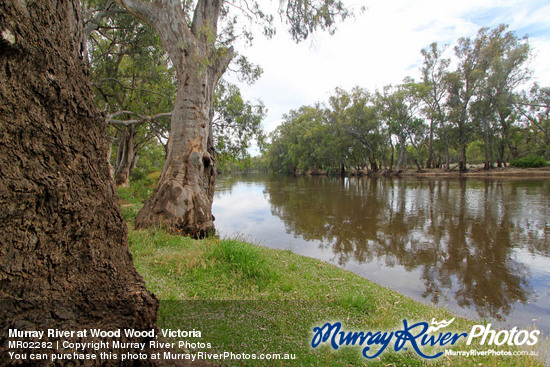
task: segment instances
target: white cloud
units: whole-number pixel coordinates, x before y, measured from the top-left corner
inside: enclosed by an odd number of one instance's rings
[[[247,99],[262,99],[269,110],[264,126],[270,132],[280,123],[282,114],[306,104],[326,101],[334,87],[352,88],[355,84],[373,91],[388,84],[401,82],[405,76],[415,76],[422,60],[420,50],[433,42],[452,45],[459,37],[474,36],[480,27],[509,23],[511,30],[517,30],[518,35],[529,34],[537,56],[532,65],[535,70],[535,78],[543,84],[550,84],[550,30],[547,24],[548,5],[540,0],[517,1],[513,0],[465,0],[452,2],[437,0],[372,0],[367,3],[367,10],[355,19],[344,22],[335,35],[317,34],[310,40],[298,45],[292,42],[283,25],[279,27],[277,36],[270,41],[258,36],[252,47],[241,51],[265,70],[262,78],[253,86],[241,86]]]

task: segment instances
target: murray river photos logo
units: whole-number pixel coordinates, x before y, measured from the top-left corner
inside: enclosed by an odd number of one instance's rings
[[[404,318],[402,330],[386,331],[342,331],[341,322],[327,323],[320,327],[313,327],[314,334],[311,343],[312,348],[316,348],[322,344],[327,343],[336,350],[343,346],[363,346],[362,355],[368,359],[376,358],[381,354],[391,345],[394,351],[406,350],[410,347],[420,356],[427,359],[439,358],[444,353],[441,351],[431,355],[423,353],[423,347],[432,346],[451,346],[464,339],[467,345],[478,344],[476,345],[499,346],[503,345],[516,346],[527,345],[531,346],[537,344],[540,331],[536,330],[519,330],[515,327],[510,330],[495,330],[491,328],[491,324],[483,325],[474,325],[468,333],[464,332],[460,333],[440,331],[450,325],[454,320],[454,318],[448,321],[444,320],[438,321],[432,320],[431,325],[426,322],[419,322],[411,324]]]

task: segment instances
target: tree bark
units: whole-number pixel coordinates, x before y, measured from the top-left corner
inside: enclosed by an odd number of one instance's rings
[[[171,118],[171,127],[167,158],[157,186],[153,193],[136,218],[136,228],[160,226],[170,230],[200,238],[214,233],[212,209],[216,170],[216,162],[212,136],[213,92],[218,81],[225,71],[233,56],[233,48],[216,48],[217,24],[221,6],[221,0],[198,0],[190,28],[180,2],[171,0],[161,0],[153,4],[137,0],[121,0],[122,4],[133,14],[150,24],[158,33],[176,69],[177,79],[177,91],[174,111]]]
[[[430,119],[429,132],[428,153],[428,157],[426,163],[426,167],[427,169],[431,169],[434,164],[434,150],[433,146],[434,134],[434,123],[433,119]]]
[[[406,137],[404,136],[399,135],[399,153],[398,157],[396,171],[401,171],[407,168],[406,146]]]
[[[489,123],[488,119],[484,118],[483,126],[484,132],[484,170],[488,170],[492,168],[491,158],[491,154],[490,139],[491,137],[489,129]]]
[[[369,160],[371,167],[372,172],[377,172],[379,170],[375,155],[374,154],[370,154],[369,156]]]
[[[168,153],[159,182],[152,195],[136,218],[136,227],[143,228],[158,225],[198,237],[203,237],[214,232],[213,216],[211,210],[215,183],[216,165],[211,135],[210,112],[212,105],[213,91],[216,80],[209,80],[190,61],[178,81],[177,95],[172,120]]]
[[[465,123],[466,119],[464,111],[462,116],[457,123],[458,127],[458,139],[459,143],[458,156],[458,164],[460,173],[463,173],[467,171],[466,148],[467,143]]]
[[[390,158],[389,171],[391,171],[393,170],[394,156],[394,148],[390,135],[390,140],[389,138],[390,144],[390,148],[391,154]]]
[[[127,244],[127,229],[121,215],[106,156],[107,148],[105,124],[95,108],[83,61],[84,50],[79,5],[73,0],[30,2],[8,0],[0,3],[0,195],[0,361],[9,362],[8,349],[6,336],[8,329],[31,330],[80,330],[90,328],[113,330],[127,328],[147,331],[154,327],[158,302],[145,288],[144,281],[134,268]],[[73,360],[74,364],[90,365],[90,361]]]
[[[115,169],[115,185],[122,187],[130,187],[130,175],[133,168],[134,168],[136,155],[134,148],[134,142],[136,131],[135,125],[128,125],[122,129],[117,154],[117,159]]]
[[[462,173],[467,171],[466,160],[466,143],[461,141],[459,145],[459,150],[458,161],[459,171]]]
[[[450,160],[451,162],[450,153],[450,143],[448,133],[445,133],[445,138],[444,136],[445,144],[445,168],[447,171],[450,170]]]

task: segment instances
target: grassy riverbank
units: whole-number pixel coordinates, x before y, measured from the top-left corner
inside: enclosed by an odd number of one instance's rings
[[[293,254],[289,251],[281,251],[260,247],[237,240],[215,239],[193,240],[185,236],[171,235],[161,230],[136,231],[130,228],[129,241],[136,268],[145,279],[148,287],[161,301],[159,316],[159,328],[201,330],[203,336],[190,341],[195,342],[211,343],[211,348],[200,348],[196,350],[189,346],[183,350],[194,353],[199,350],[211,353],[221,352],[246,353],[282,353],[295,354],[296,360],[264,361],[221,361],[222,365],[339,366],[363,366],[367,360],[361,356],[361,348],[345,346],[336,351],[326,346],[314,349],[310,347],[313,327],[340,320],[345,331],[367,331],[390,330],[403,327],[403,318],[412,321],[450,320],[454,316],[445,310],[426,306],[327,263]],[[469,366],[476,365],[537,366],[541,364],[534,359],[523,357],[443,357],[428,363],[435,365]],[[391,352],[387,350],[368,364],[375,366],[413,366],[429,364],[411,351]],[[468,332],[476,322],[458,318],[448,329],[458,332]],[[126,206],[122,209],[130,220],[135,213],[137,206]],[[462,344],[449,347],[453,350],[469,350],[473,347]],[[435,354],[434,350],[424,350],[429,354]]]

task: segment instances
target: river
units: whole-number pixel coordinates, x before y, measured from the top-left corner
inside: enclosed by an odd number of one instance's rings
[[[349,178],[275,176],[255,174],[218,177],[213,208],[216,228],[222,237],[236,237],[271,248],[288,249],[298,254],[327,261],[427,304],[442,306],[462,316],[487,320],[500,327],[534,327],[549,335],[550,327],[550,180],[545,179]]]

